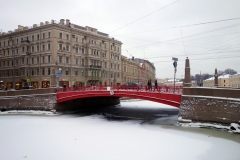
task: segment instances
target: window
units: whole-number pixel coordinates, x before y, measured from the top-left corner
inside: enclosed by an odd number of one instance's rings
[[[22,58],[22,64],[24,64],[24,58]]]
[[[69,45],[66,45],[66,51],[69,52]]]
[[[102,42],[100,42],[100,47],[102,47]]]
[[[112,44],[111,46],[111,51],[112,49]]]
[[[39,52],[39,46],[37,46],[37,52]]]
[[[32,73],[30,74],[34,75],[34,70],[32,68]]]
[[[62,63],[62,56],[59,56],[59,63]]]
[[[49,51],[51,47],[49,43],[48,45],[48,49]]]
[[[119,51],[119,46],[118,48],[118,53]]]
[[[78,36],[76,36],[76,42],[78,42]]]
[[[104,47],[106,48],[106,43],[104,43]]]
[[[78,65],[78,58],[75,59],[76,65]]]
[[[39,40],[39,34],[37,34],[37,40]]]
[[[32,48],[32,51],[30,52],[34,52],[34,46],[30,47]]]
[[[39,64],[39,57],[37,57],[37,64]]]
[[[5,45],[5,40],[4,42],[4,47]]]
[[[45,58],[46,57],[42,56],[42,63],[45,63]]]
[[[66,34],[66,40],[69,40],[69,34]]]
[[[16,66],[18,66],[18,60],[17,58],[15,64],[16,62]]]
[[[113,68],[113,64],[111,62],[111,70]]]
[[[70,74],[69,73],[68,68],[66,68],[66,75]]]
[[[34,58],[32,56],[32,64],[34,64]]]
[[[24,53],[24,47],[22,47],[22,53]]]
[[[78,53],[78,47],[75,47],[75,52]]]
[[[42,34],[42,39],[45,39],[45,33]]]
[[[82,59],[82,65],[84,65],[84,59]]]
[[[60,31],[59,36],[59,38],[62,39],[62,33]]]
[[[45,51],[45,45],[42,45],[42,51]]]
[[[48,55],[48,63],[52,62],[51,61],[51,57],[52,56]]]
[[[48,68],[48,75],[50,75],[50,68]]]
[[[23,68],[21,71],[21,75],[24,76],[25,74],[25,70]]]
[[[51,32],[48,32],[48,38],[52,37],[51,36]]]
[[[82,43],[84,43],[84,38],[82,38]]]
[[[59,44],[59,50],[62,50],[62,44]]]
[[[117,68],[119,71],[120,66],[118,63]]]
[[[36,71],[36,75],[39,75],[39,69],[37,67]]]
[[[18,43],[18,38],[17,40],[17,45]]]
[[[82,70],[81,73],[82,76],[84,76],[84,70]]]
[[[107,62],[104,62],[104,65],[106,69],[107,67]]]
[[[75,76],[78,76],[78,69],[75,69]]]
[[[69,57],[66,57],[66,64],[69,64]]]
[[[45,70],[46,69],[42,68],[42,75],[45,75]]]
[[[0,48],[1,46],[1,41],[0,43]]]
[[[82,54],[84,54],[84,48],[82,48]]]

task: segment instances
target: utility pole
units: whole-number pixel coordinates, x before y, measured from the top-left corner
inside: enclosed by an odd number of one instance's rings
[[[177,68],[177,64],[178,58],[172,57],[172,60],[174,60],[173,64],[174,68],[174,94],[175,92],[175,79]]]

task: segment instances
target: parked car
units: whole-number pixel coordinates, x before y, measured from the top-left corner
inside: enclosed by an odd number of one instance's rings
[[[34,87],[32,86],[25,86],[20,89],[26,90],[29,89],[34,89]]]
[[[142,86],[137,83],[133,82],[128,82],[120,86],[120,89],[136,89],[138,86],[140,88]]]

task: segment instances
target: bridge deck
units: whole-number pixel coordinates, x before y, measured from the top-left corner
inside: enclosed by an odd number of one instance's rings
[[[146,86],[142,87],[130,87],[112,86],[111,87],[99,86],[83,87],[85,86],[81,87],[77,87],[61,88],[57,89],[57,102],[59,103],[71,100],[83,98],[100,97],[125,97],[134,98],[152,101],[169,105],[179,108],[181,99],[182,89],[181,87],[175,87],[175,89],[172,87],[161,86],[157,87],[150,87]]]

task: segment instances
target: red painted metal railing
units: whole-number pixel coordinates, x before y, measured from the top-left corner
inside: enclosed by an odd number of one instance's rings
[[[84,98],[99,97],[124,97],[135,98],[152,101],[169,105],[177,107],[180,107],[180,104],[182,92],[182,87],[162,86],[154,87],[145,86],[141,87],[137,86],[136,87],[128,86],[90,86],[88,87],[82,86],[80,87],[74,87],[58,88],[57,91],[57,102],[59,103],[71,100]]]
[[[177,86],[176,85],[175,90],[173,86],[156,86],[158,87],[152,86],[141,86],[143,87],[135,86],[104,86],[98,85],[100,86],[79,86],[71,87],[61,88],[57,88],[57,93],[61,92],[65,92],[82,91],[107,91],[111,90],[116,91],[130,91],[147,92],[157,92],[161,93],[178,94],[182,94],[182,87]]]

